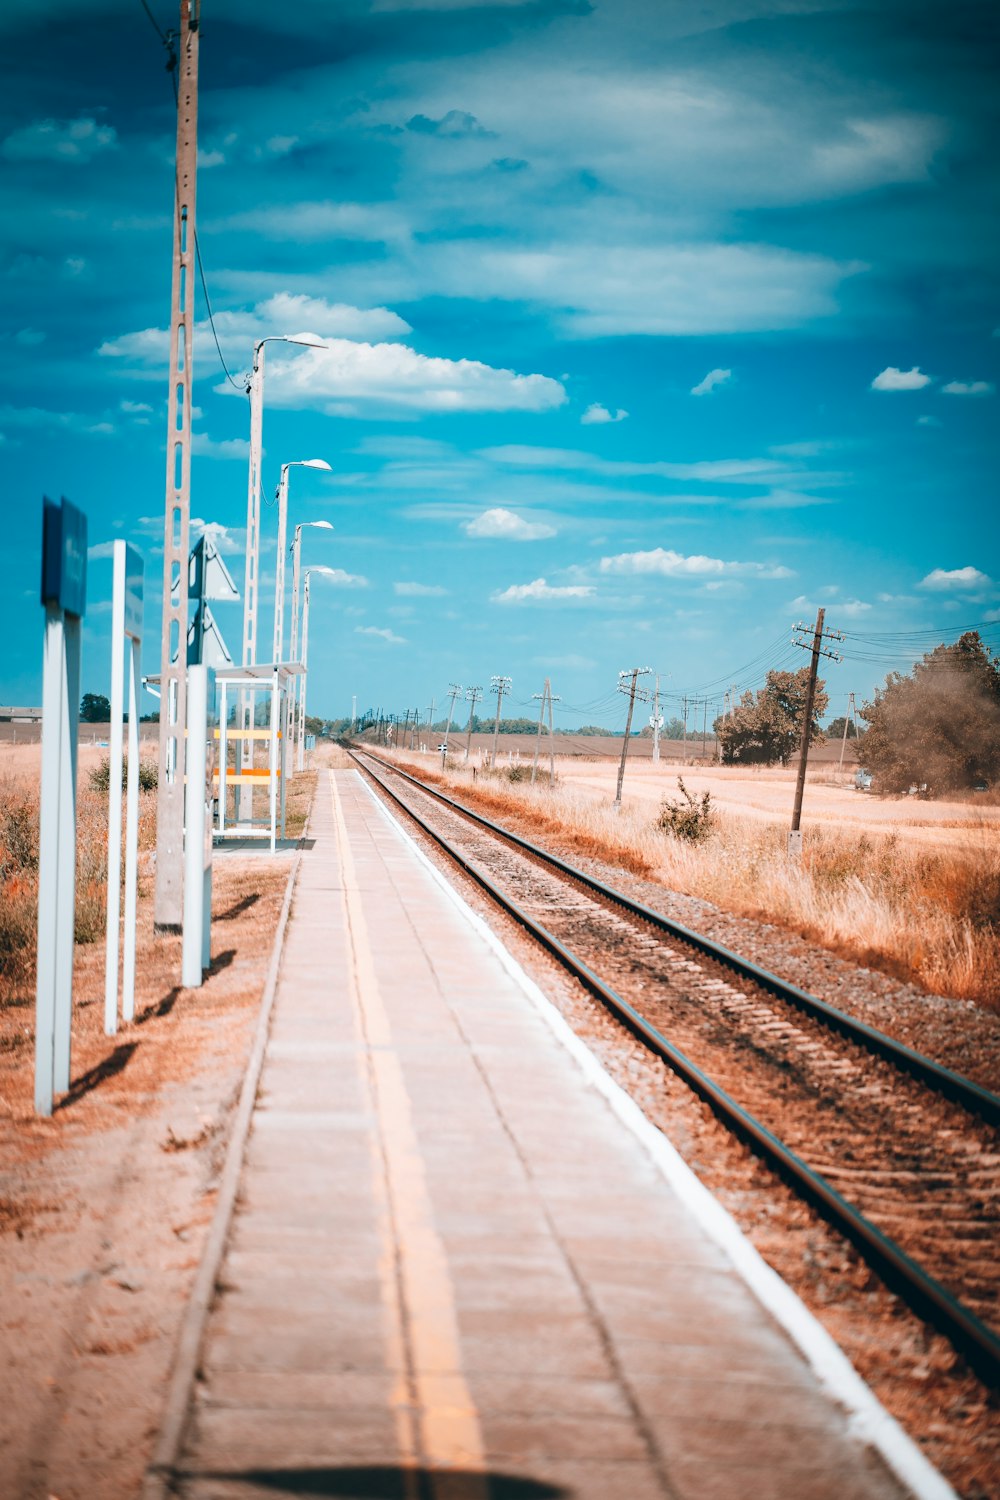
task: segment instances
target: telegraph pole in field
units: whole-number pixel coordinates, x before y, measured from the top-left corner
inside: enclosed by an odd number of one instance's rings
[[[452,721],[456,699],[461,695],[463,690],[461,685],[449,684],[449,709],[445,732],[441,747],[442,761],[442,769],[444,769],[446,762],[448,743],[448,739]]]
[[[622,752],[618,773],[616,795],[613,806],[620,809],[625,766],[635,702],[637,697],[642,701],[648,701],[649,694],[637,685],[639,675],[647,675],[653,670],[649,667],[638,667],[630,669],[623,669],[619,674],[618,691],[628,694],[629,704]]]
[[[472,735],[476,704],[482,696],[482,689],[479,685],[466,690],[466,698],[470,705],[470,711],[467,730],[467,739],[465,755],[465,760],[467,763],[470,757]]]
[[[199,21],[200,0],[184,0],[180,5],[175,188],[170,332],[161,663],[156,866],[154,922],[161,929],[179,929],[183,912],[183,851],[188,610],[192,361],[195,267]]]
[[[653,708],[649,723],[653,733],[652,756],[653,763],[658,763],[660,758],[660,748],[659,744],[660,734],[664,720],[659,708],[659,675],[657,674],[655,680],[655,686],[653,700]]]
[[[800,824],[808,754],[820,655],[825,655],[834,660],[841,660],[839,654],[824,647],[822,643],[825,635],[838,640],[844,639],[841,633],[824,631],[825,610],[819,607],[813,634],[809,674],[804,712],[791,827],[788,840],[788,853],[794,857],[801,853],[802,843]],[[809,650],[804,640],[793,638],[793,644]],[[796,631],[805,632],[808,627],[796,625]]]
[[[497,704],[492,755],[492,763],[495,768],[497,754],[499,730],[503,697],[505,693],[509,693],[512,685],[512,679],[508,676],[501,676],[493,675],[491,679],[491,694],[497,695]]]
[[[849,726],[853,720],[855,728],[855,734],[857,738],[857,729],[855,695],[849,692],[848,712],[845,721],[838,767],[838,774],[842,773],[845,752]]]
[[[550,783],[554,783],[554,749],[552,711],[553,701],[561,701],[558,695],[553,697],[550,680],[547,676],[544,683],[544,688],[541,694],[533,694],[533,699],[540,702],[539,716],[531,778],[531,783],[534,784],[536,780],[541,735],[546,708],[548,706],[548,726],[550,757]]]

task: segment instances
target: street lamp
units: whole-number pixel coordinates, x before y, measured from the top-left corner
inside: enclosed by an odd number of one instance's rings
[[[246,387],[250,408],[250,431],[243,626],[241,661],[244,668],[257,662],[257,621],[261,492],[260,470],[262,450],[263,391],[265,362],[265,347],[268,342],[281,342],[322,349],[328,346],[290,336],[267,336],[254,343],[251,368]],[[251,728],[252,696],[247,690],[241,692],[240,713],[241,728],[246,731]],[[250,819],[252,788],[245,782],[240,787],[240,813],[242,818]],[[246,772],[252,761],[252,740],[243,738],[240,760],[242,770]]]
[[[297,523],[294,530],[291,548],[293,563],[290,660],[297,661],[298,639],[299,583],[301,533],[304,527],[334,530],[332,523],[324,520]],[[298,678],[293,685],[293,690],[287,702],[286,741],[291,745],[297,729],[297,715],[296,700],[298,689]]]
[[[276,664],[282,660],[283,642],[284,585],[287,520],[288,473],[290,468],[298,466],[327,471],[331,471],[331,464],[321,459],[290,461],[282,465],[276,495],[279,510],[275,592],[275,606],[272,661]]]
[[[298,725],[297,770],[301,772],[304,768],[304,750],[306,706],[309,602],[310,598],[310,574],[315,573],[336,576],[336,570],[322,565],[317,565],[305,570],[302,639],[302,665],[303,669],[299,699]]]

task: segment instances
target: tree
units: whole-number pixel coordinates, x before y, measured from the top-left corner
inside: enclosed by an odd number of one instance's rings
[[[931,796],[972,787],[978,780],[994,781],[1000,773],[1000,659],[992,657],[977,632],[965,632],[955,644],[938,646],[916,663],[910,675],[891,673],[871,703],[864,703],[860,715],[869,726],[864,737],[864,759],[878,793],[888,794],[904,792],[913,784],[926,785]]]
[[[110,701],[106,696],[90,693],[85,693],[81,700],[79,715],[80,720],[85,723],[109,723],[111,716],[111,706]]]
[[[845,726],[847,726],[847,739],[856,739],[860,734],[854,718],[848,719],[844,716],[839,716],[830,722],[824,732],[826,738],[832,741],[843,741]]]
[[[810,667],[806,666],[795,672],[772,670],[767,675],[765,687],[756,693],[745,692],[731,717],[723,716],[716,719],[713,726],[719,744],[721,758],[724,764],[783,764],[800,747]],[[819,721],[829,704],[822,679],[817,679],[808,744],[823,741]]]

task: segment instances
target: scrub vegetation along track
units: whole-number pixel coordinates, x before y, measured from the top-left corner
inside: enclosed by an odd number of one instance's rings
[[[699,1093],[713,1109],[859,1248],[866,1260],[916,1311],[943,1331],[988,1384],[1000,1387],[1000,1273],[995,1254],[1000,1215],[1000,1099],[761,969],[614,891],[375,757],[363,756],[356,760],[431,838]]]

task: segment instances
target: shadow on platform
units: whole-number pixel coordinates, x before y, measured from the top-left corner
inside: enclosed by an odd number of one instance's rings
[[[516,1475],[449,1470],[431,1470],[421,1467],[410,1468],[394,1465],[359,1465],[340,1467],[254,1469],[226,1471],[183,1471],[183,1481],[204,1480],[254,1487],[286,1495],[311,1497],[315,1500],[569,1500],[570,1492],[552,1484]]]
[[[219,857],[240,854],[270,855],[270,840],[266,834],[259,837],[216,838],[213,842],[213,857]],[[301,849],[305,850],[315,848],[315,838],[294,838],[276,839],[274,854],[286,854]]]

